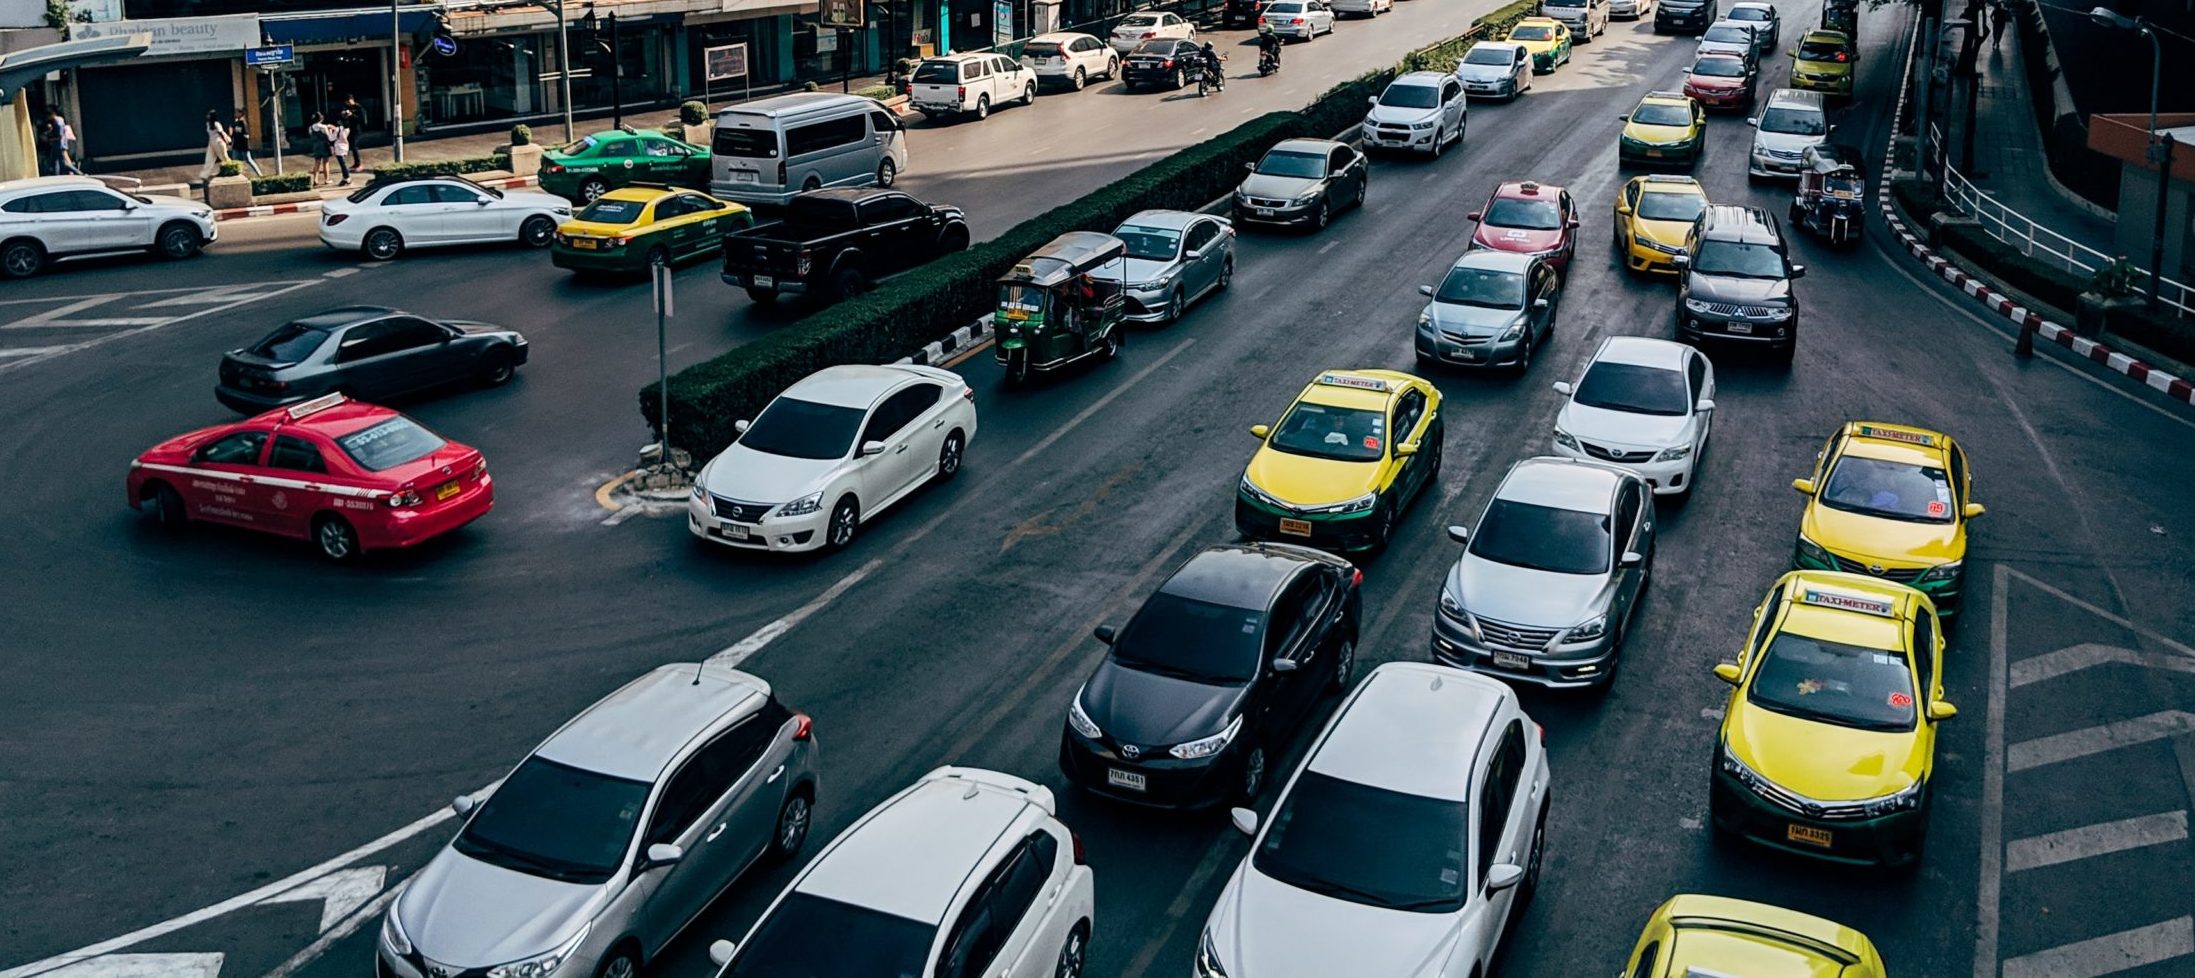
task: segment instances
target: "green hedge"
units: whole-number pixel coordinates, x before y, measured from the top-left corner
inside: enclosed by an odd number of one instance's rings
[[[870,98],[882,102],[900,94],[899,90],[889,85],[876,85],[853,91],[853,94]]]
[[[300,192],[312,189],[312,174],[301,170],[252,177],[251,189],[253,196]]]
[[[485,156],[420,162],[378,164],[372,168],[377,180],[402,179],[429,176],[461,175],[496,170],[509,170],[511,157],[506,153],[497,153]]]

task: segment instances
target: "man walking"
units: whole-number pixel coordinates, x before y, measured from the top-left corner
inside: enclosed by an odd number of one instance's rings
[[[350,132],[353,137],[348,143],[348,163],[347,172],[360,169],[360,160],[358,154],[358,142],[355,137],[363,128],[365,121],[363,109],[354,93],[347,96],[338,114],[337,124]]]
[[[77,153],[76,142],[76,135],[68,122],[62,117],[57,109],[49,109],[49,122],[54,132],[56,154],[54,162],[56,174],[64,173],[84,175],[75,158]]]
[[[1996,0],[1991,9],[1991,43],[1993,52],[1998,49],[2011,15],[2009,0]]]

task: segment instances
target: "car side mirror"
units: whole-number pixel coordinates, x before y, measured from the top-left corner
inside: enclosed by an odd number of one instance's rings
[[[732,940],[719,939],[711,943],[708,949],[709,960],[720,968],[728,964],[732,959],[738,945]]]
[[[1202,259],[1204,252],[1199,249],[1191,249],[1184,252],[1183,259],[1191,261]]]
[[[1432,285],[1421,285],[1417,288],[1421,295],[1431,297],[1434,293]]]
[[[1483,212],[1474,211],[1467,214],[1467,219],[1476,222],[1483,220]]]
[[[476,206],[486,206],[490,204],[491,200],[485,197],[476,198]]]
[[[1619,214],[1623,214],[1627,215],[1631,213],[1631,209],[1626,203],[1619,200],[1614,209]]]
[[[1758,117],[1748,117],[1745,121],[1749,127],[1758,127],[1760,120]]]
[[[1533,308],[1536,310],[1544,310],[1550,307],[1550,300],[1543,297],[1533,300]]]
[[[1701,398],[1696,402],[1695,409],[1695,413],[1705,413],[1713,411],[1717,405],[1712,398]]]
[[[1111,646],[1117,638],[1117,630],[1115,626],[1108,624],[1096,626],[1093,631],[1094,636],[1100,641]]]
[[[1932,722],[1939,722],[1953,718],[1958,715],[1958,710],[1953,704],[1940,700],[1929,703],[1927,713],[1928,719]]]
[[[1580,227],[1580,221],[1576,218],[1571,218],[1566,223],[1566,229],[1574,230]]]
[[[1261,440],[1268,438],[1271,433],[1270,426],[1261,424],[1251,426],[1250,431],[1251,434]]]
[[[859,447],[858,456],[863,457],[882,454],[887,447],[883,441],[865,441]]]
[[[1284,674],[1296,671],[1300,665],[1297,660],[1288,658],[1276,658],[1271,661],[1271,667],[1275,673]]]
[[[1982,504],[1969,502],[1962,507],[1962,516],[1967,519],[1972,519],[1977,518],[1983,515],[1987,512],[1986,508]]]
[[[467,816],[479,806],[471,795],[459,795],[454,798],[450,807],[455,814],[461,817]]]
[[[1255,811],[1247,808],[1237,807],[1230,810],[1230,821],[1234,828],[1245,835],[1255,836],[1259,823],[1259,816]]]
[[[1456,543],[1465,544],[1469,542],[1469,533],[1468,528],[1462,525],[1451,525],[1446,528],[1447,535]]]
[[[1619,122],[1624,122],[1628,123],[1630,121],[1627,114],[1620,114],[1616,117]]]
[[[1644,560],[1643,555],[1635,551],[1626,551],[1619,557],[1619,566],[1628,568],[1640,566]]]
[[[1558,393],[1567,397],[1573,394],[1575,389],[1572,383],[1565,381],[1556,381],[1551,384],[1552,389]]]
[[[1825,127],[1825,135],[1833,134],[1838,129],[1838,125],[1834,124],[1831,124]]]
[[[1793,480],[1791,484],[1793,489],[1804,495],[1813,496],[1816,491],[1816,485],[1811,479],[1802,478]]]
[[[1739,665],[1732,663],[1720,663],[1714,667],[1713,672],[1715,676],[1725,682],[1734,686],[1738,684],[1742,676]]]
[[[734,425],[735,432],[743,434],[749,429],[751,422],[745,419],[735,420]]]
[[[1489,894],[1507,890],[1517,885],[1523,879],[1524,871],[1520,866],[1512,863],[1500,863],[1489,868],[1486,879],[1486,889]]]
[[[1244,168],[1246,171],[1254,173],[1255,171],[1255,162],[1244,162]]]
[[[1806,270],[1806,266],[1802,264],[1794,264],[1790,266],[1788,277],[1791,279],[1798,279],[1804,277]]]
[[[645,852],[643,868],[652,868],[672,864],[682,860],[684,853],[682,847],[671,843],[656,843],[648,846]]]
[[[1691,257],[1687,254],[1678,254],[1671,256],[1672,264],[1680,269],[1688,267],[1691,262]]]
[[[1375,95],[1367,98],[1367,103],[1374,106],[1378,105],[1378,99]]]
[[[1418,442],[1411,441],[1398,443],[1393,446],[1393,454],[1398,458],[1413,456],[1419,452],[1420,446]]]

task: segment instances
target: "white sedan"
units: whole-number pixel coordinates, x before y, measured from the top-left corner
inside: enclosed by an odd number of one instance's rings
[[[794,384],[772,401],[754,421],[737,421],[738,439],[701,469],[689,505],[689,530],[704,541],[746,549],[791,552],[850,546],[860,526],[929,481],[953,479],[978,426],[973,391],[958,374],[936,367],[913,365],[845,365],[825,368]]]
[[[1682,495],[1692,491],[1697,466],[1706,449],[1714,410],[1715,379],[1710,361],[1696,348],[1672,341],[1639,337],[1610,337],[1599,347],[1576,384],[1557,382],[1553,388],[1568,398],[1555,419],[1554,452],[1565,457],[1592,460],[1628,468],[1647,480],[1657,495]]]
[[[1110,46],[1117,51],[1125,53],[1144,41],[1161,38],[1193,39],[1196,32],[1195,25],[1172,12],[1144,12],[1128,15],[1114,28],[1109,37]]]
[[[389,261],[411,248],[515,241],[532,248],[548,246],[558,225],[572,218],[572,204],[562,197],[533,191],[505,191],[482,186],[459,177],[445,176],[376,182],[342,199],[331,199],[322,205],[319,235],[323,244],[340,251],[359,251],[372,260]]]
[[[1320,33],[1332,34],[1335,29],[1336,14],[1323,0],[1277,0],[1264,6],[1259,19],[1261,27],[1269,26],[1277,36],[1305,41],[1315,40]]]

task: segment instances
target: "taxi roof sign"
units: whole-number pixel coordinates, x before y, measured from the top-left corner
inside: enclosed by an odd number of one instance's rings
[[[1650,91],[1643,98],[1648,100],[1659,99],[1677,101],[1689,101],[1690,97],[1679,91]]]
[[[1887,618],[1896,617],[1894,600],[1888,598],[1808,587],[1802,590],[1800,598],[1801,603],[1841,610],[1853,611]]]
[[[347,397],[338,391],[289,406],[284,413],[291,420],[298,420],[313,414],[346,403]]]
[[[1321,385],[1343,387],[1386,393],[1390,389],[1388,382],[1381,379],[1329,372],[1320,374],[1316,382]]]
[[[1936,444],[1935,436],[1919,432],[1861,424],[1855,429],[1858,436],[1903,442],[1933,448]]]
[[[1642,177],[1644,183],[1653,184],[1677,184],[1689,186],[1699,186],[1696,178],[1689,176],[1669,174],[1649,174]]]

